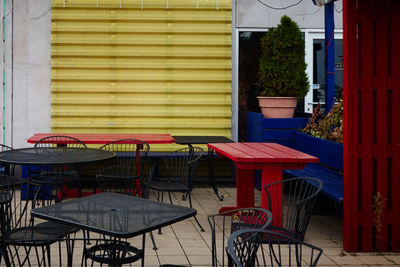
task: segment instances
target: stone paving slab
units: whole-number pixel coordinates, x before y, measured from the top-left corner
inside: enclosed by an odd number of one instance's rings
[[[193,205],[198,211],[197,217],[207,232],[201,232],[193,218],[175,224],[162,229],[162,233],[160,236],[155,230],[153,233],[159,250],[153,250],[153,245],[148,235],[146,239],[146,249],[145,266],[159,266],[161,263],[166,264],[182,264],[199,267],[211,265],[211,249],[210,244],[211,236],[207,219],[208,215],[216,213],[222,205],[235,205],[235,200],[236,188],[232,187],[224,187],[219,189],[220,194],[224,195],[225,199],[222,202],[218,200],[211,187],[195,187],[192,196]],[[400,254],[396,253],[347,253],[342,248],[342,220],[336,216],[330,215],[313,215],[305,238],[306,242],[310,243],[323,249],[324,251],[320,260],[318,266],[400,266]],[[77,243],[75,249],[73,266],[81,266],[81,253],[83,245]],[[174,204],[184,205],[189,206],[188,201],[182,201],[181,194],[177,194],[173,196]],[[131,244],[140,245],[142,238],[139,237],[128,240]],[[256,200],[260,200],[260,192],[255,189]],[[57,254],[57,249],[52,250],[52,258],[54,253]],[[134,266],[140,266],[140,262],[131,265]],[[155,199],[152,194],[151,199]],[[54,258],[58,256],[54,254]]]

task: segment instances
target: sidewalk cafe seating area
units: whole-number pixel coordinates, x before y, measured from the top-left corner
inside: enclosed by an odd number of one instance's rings
[[[209,187],[195,185],[192,180],[196,173],[199,160],[205,150],[191,146],[163,154],[167,177],[156,177],[156,166],[147,156],[152,146],[144,141],[135,139],[117,139],[97,148],[87,148],[84,142],[73,137],[65,136],[41,138],[33,148],[8,150],[0,153],[0,162],[4,164],[23,165],[54,166],[40,169],[40,173],[24,179],[4,174],[0,174],[0,263],[9,266],[125,266],[233,266],[267,266],[267,262],[273,266],[317,266],[318,262],[326,263],[331,258],[323,253],[325,244],[320,242],[323,233],[315,234],[306,229],[316,229],[312,224],[312,212],[317,197],[323,187],[323,182],[316,178],[302,177],[282,180],[283,167],[302,168],[308,162],[318,162],[317,158],[277,144],[235,143],[212,143],[208,147],[233,160],[237,169],[236,193],[232,188],[219,187],[228,198],[221,199],[216,191],[215,184]],[[63,197],[62,190],[67,183],[66,178],[74,177],[81,184],[79,170],[82,163],[102,161],[95,173],[93,193],[83,196],[79,185],[78,198]],[[263,188],[261,192],[254,189],[254,168],[263,170]],[[168,193],[169,203],[163,202],[163,193]],[[152,239],[150,245],[146,244],[147,234]],[[277,176],[274,181],[269,180],[271,173]],[[244,174],[253,175],[249,181]],[[179,251],[183,251],[183,258]]]
[[[205,227],[206,232],[201,232],[195,220],[192,218],[164,227],[161,235],[154,233],[158,249],[154,251],[152,242],[146,242],[145,266],[157,267],[163,264],[171,264],[187,266],[212,266],[212,256],[211,246],[212,232],[207,219],[210,214],[214,214],[222,204],[214,193],[212,187],[207,184],[197,184],[192,192],[193,206],[196,210],[198,219]],[[304,243],[312,244],[323,249],[323,253],[320,258],[317,266],[364,266],[368,265],[373,266],[398,266],[400,262],[400,255],[396,253],[346,253],[342,247],[342,224],[339,217],[331,215],[312,214],[305,238]],[[73,253],[73,267],[81,266],[83,245],[83,231],[78,231],[75,237],[75,247]],[[229,205],[236,203],[236,188],[232,184],[219,185],[219,190],[225,197],[224,202]],[[64,242],[60,253],[57,244],[51,248],[52,258],[52,266],[59,266],[58,257],[61,252],[62,266],[67,266],[67,253]],[[220,240],[223,221],[225,218],[227,226],[233,217],[218,216],[215,221],[216,225],[217,242]],[[180,193],[172,193],[173,204],[187,206],[187,201],[182,200]],[[133,246],[141,246],[142,238],[130,238],[126,240]],[[260,190],[255,190],[256,205],[260,203],[261,195]],[[149,198],[156,201],[154,193],[150,191]],[[221,243],[217,243],[219,252],[223,248]],[[140,261],[133,265],[140,266]],[[226,234],[226,242],[230,235]],[[4,266],[2,259],[0,265]],[[229,228],[225,233],[230,233]],[[220,261],[217,266],[222,266]],[[99,263],[92,266],[100,266]]]

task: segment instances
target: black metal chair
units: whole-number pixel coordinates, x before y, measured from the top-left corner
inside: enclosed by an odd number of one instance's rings
[[[265,185],[264,189],[267,196],[268,208],[274,215],[273,222],[268,229],[286,234],[300,240],[304,240],[305,235],[316,199],[323,186],[323,182],[316,178],[304,177],[300,177],[298,178],[288,179]],[[275,206],[272,205],[274,200]]]
[[[162,157],[165,164],[166,177],[158,177],[158,181],[153,181],[150,185],[150,189],[157,191],[157,200],[163,202],[164,192],[167,192],[171,203],[172,204],[171,192],[183,193],[182,199],[186,199],[188,196],[190,208],[192,206],[191,193],[193,189],[192,179],[196,173],[199,160],[204,151],[201,147],[188,147],[167,153]],[[196,217],[196,216],[194,217],[202,232],[204,229]]]
[[[152,180],[156,166],[148,164],[147,157],[150,147],[146,142],[134,139],[125,139],[113,141],[99,148],[109,151],[116,152],[118,156],[105,162],[105,168],[96,173],[97,185],[97,189],[102,192],[110,192],[133,195],[144,198],[148,198],[148,185]],[[133,263],[139,260],[143,257],[143,252],[135,247],[132,246],[125,240],[110,237],[105,235],[101,235],[94,237],[88,231],[84,231],[84,250],[82,262],[82,266],[87,266],[88,259],[101,264],[106,264],[110,266],[120,266]],[[153,235],[149,233],[155,249],[157,249]]]
[[[4,163],[0,163],[0,174],[13,175],[14,175],[15,166],[13,165],[8,164]],[[12,150],[13,148],[9,146],[2,144],[0,144],[0,153],[4,151]]]
[[[6,266],[51,266],[51,253],[50,249],[51,245],[58,242],[58,250],[61,254],[61,242],[64,238],[69,236],[68,228],[66,226],[63,232],[59,231],[55,233],[46,228],[46,224],[41,223],[36,224],[34,218],[30,214],[30,210],[36,207],[40,198],[40,185],[32,183],[28,181],[9,176],[0,176],[0,249]],[[61,256],[57,265],[62,265]],[[25,192],[24,196],[20,192],[21,190]]]
[[[226,253],[227,241],[228,236],[233,232],[240,229],[254,228],[259,229],[264,229],[268,227],[272,220],[272,214],[270,211],[260,208],[243,208],[208,216],[208,219],[211,230],[212,265],[213,267],[222,266],[232,266],[231,261]]]
[[[63,198],[63,192],[66,186],[75,183],[79,183],[78,187],[80,188],[79,170],[79,166],[42,166],[39,170],[39,172],[29,169],[29,175],[32,182],[39,184],[42,186],[43,191],[52,191],[56,192],[50,197],[55,199],[60,202]],[[83,142],[76,138],[68,136],[58,135],[53,136],[49,136],[41,139],[35,143],[34,147],[46,151],[46,148],[53,148],[57,147],[61,149],[62,148],[88,148]],[[46,197],[49,198],[50,196]]]
[[[137,175],[136,169],[131,171],[135,174],[132,174],[120,177],[118,176],[111,178],[108,171],[107,172],[108,175],[103,175],[101,171],[97,176],[99,190],[102,192],[112,192],[133,195],[144,198],[148,199],[150,185],[154,177],[155,171],[157,167],[155,163],[151,163],[149,159],[145,159],[145,155],[141,155],[140,171],[140,175]],[[150,236],[154,245],[153,249],[156,250],[157,249],[153,235],[150,231]]]
[[[97,172],[96,176],[99,187],[103,190],[109,190],[120,193],[133,194],[138,194],[135,191],[139,185],[141,175],[144,162],[151,147],[144,141],[133,139],[123,139],[121,140],[116,140],[100,147],[100,149],[116,152],[117,156],[107,161],[104,169]]]
[[[239,229],[245,229],[250,228],[263,229],[267,228],[272,220],[272,214],[267,210],[259,208],[243,208],[208,216],[208,219],[211,231],[211,238],[212,260],[212,267],[223,266],[233,266],[232,261],[227,253],[227,239],[231,233]],[[185,265],[163,264],[159,267],[185,267]]]
[[[228,239],[227,253],[229,254],[235,266],[242,267],[269,266],[308,266],[312,267],[316,266],[323,250],[305,242],[283,234],[263,229],[242,229],[232,233]]]

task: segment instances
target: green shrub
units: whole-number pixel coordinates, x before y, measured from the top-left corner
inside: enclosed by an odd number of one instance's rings
[[[335,142],[343,143],[343,100],[339,99],[329,112],[325,116],[321,111],[321,106],[319,103],[314,110],[312,115],[309,120],[306,126],[302,131],[303,133]]]
[[[265,96],[282,97],[280,96],[303,98],[307,93],[309,89],[309,81],[306,73],[305,52],[305,45],[302,33],[296,23],[287,16],[283,16],[280,23],[277,27],[270,28],[263,37],[261,41],[261,46],[262,54],[259,62],[260,70],[260,76],[262,87],[261,95]]]

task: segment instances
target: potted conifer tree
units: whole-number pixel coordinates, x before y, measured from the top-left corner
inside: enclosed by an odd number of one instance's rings
[[[303,35],[298,26],[294,21],[287,16],[283,16],[278,26],[269,29],[263,37],[261,41],[261,48],[262,54],[259,62],[261,85],[262,89],[259,97],[257,97],[259,101],[260,107],[265,118],[283,118],[292,117],[297,103],[297,99],[303,98],[307,93],[309,89],[309,81],[306,73],[305,52],[305,45]]]

